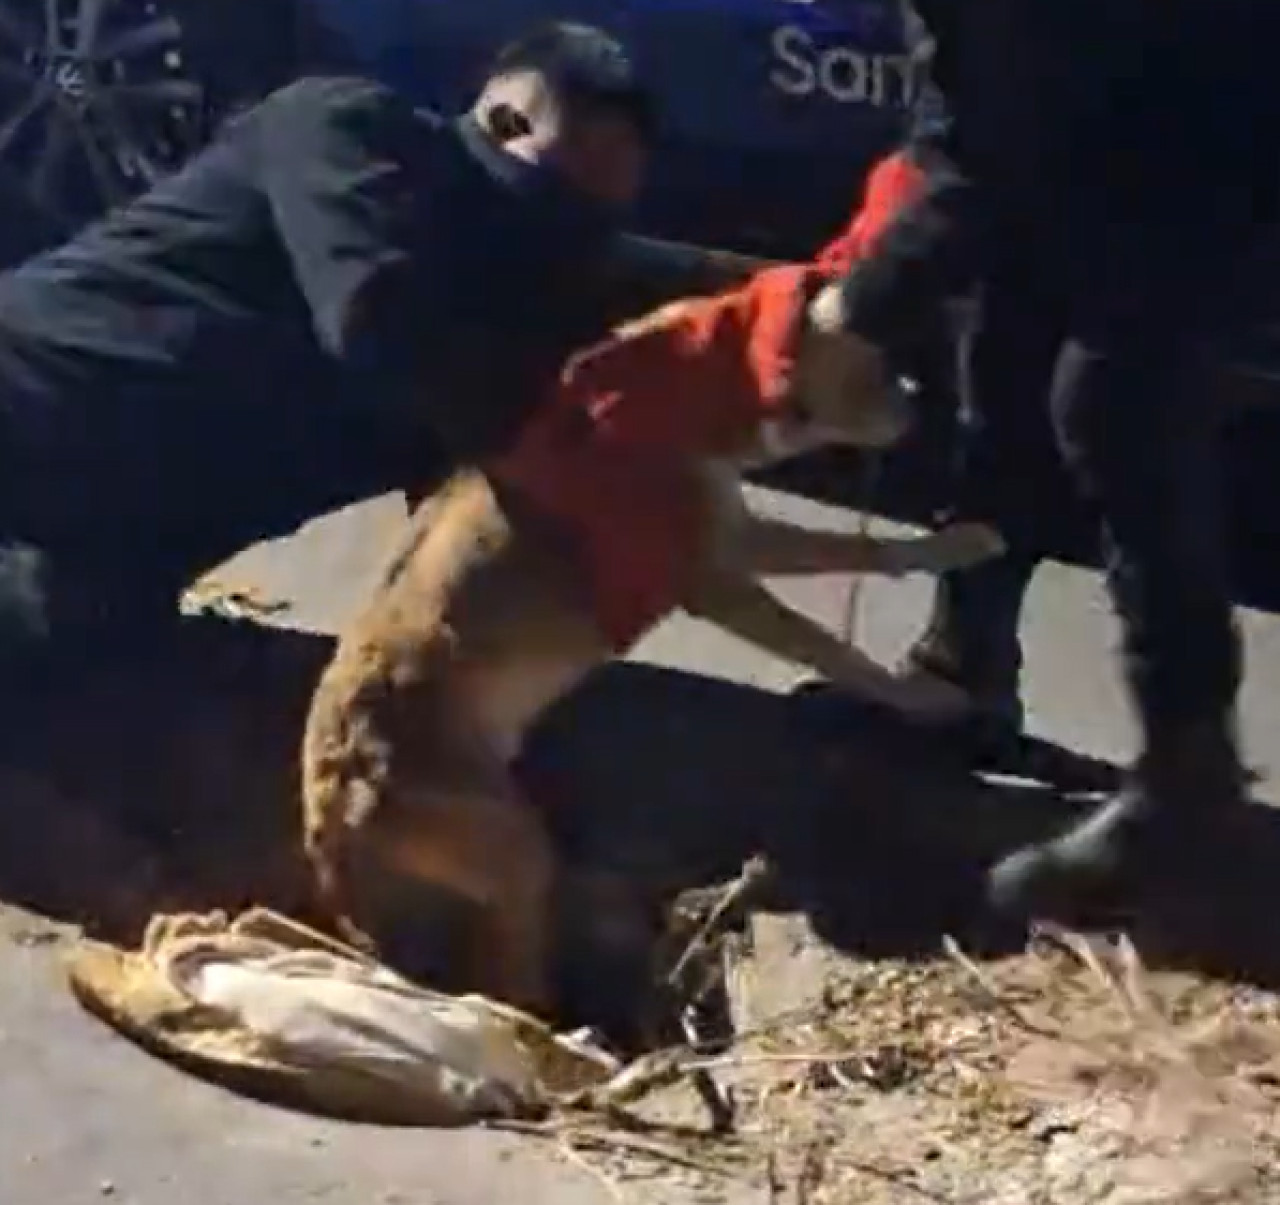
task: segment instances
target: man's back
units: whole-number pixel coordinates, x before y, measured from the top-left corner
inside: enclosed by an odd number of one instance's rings
[[[404,483],[439,459],[422,421],[423,445],[408,440],[436,341],[446,361],[467,329],[492,333],[511,318],[519,331],[550,301],[537,279],[567,247],[534,248],[521,215],[530,208],[498,156],[475,146],[460,126],[412,111],[378,86],[356,80],[308,80],[282,91],[236,121],[185,169],[59,247],[0,277],[0,457],[35,488],[17,489],[27,511],[3,517],[10,534],[53,542],[164,543],[168,535],[187,551],[205,530],[213,558],[327,508]],[[366,330],[355,319],[373,303],[365,286],[399,256],[414,284],[397,295],[397,313],[379,316],[384,329]],[[436,373],[436,384],[446,394],[461,373]],[[498,271],[522,280],[528,291],[506,290]],[[268,514],[267,497],[289,500],[280,513]],[[461,404],[443,395],[431,407]]]

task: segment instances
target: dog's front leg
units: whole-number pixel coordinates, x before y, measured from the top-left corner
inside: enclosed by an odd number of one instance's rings
[[[740,477],[728,465],[713,463],[701,467],[700,476],[708,505],[710,555],[721,565],[753,577],[818,575],[836,573],[865,573],[894,576],[917,572],[938,574],[971,567],[1002,553],[1005,547],[998,533],[983,523],[958,523],[924,535],[883,538],[813,529],[753,512],[744,494]]]
[[[685,603],[685,610],[779,657],[804,665],[823,677],[869,699],[897,707],[902,683],[885,667],[780,600],[754,578],[731,569],[711,568],[702,575]]]
[[[992,529],[982,524],[959,524],[922,536],[878,538],[865,535],[816,530],[747,512],[739,521],[735,535],[736,557],[746,571],[763,576],[792,576],[840,573],[864,573],[895,576],[916,572],[938,574],[974,566],[1002,552],[1004,544]]]

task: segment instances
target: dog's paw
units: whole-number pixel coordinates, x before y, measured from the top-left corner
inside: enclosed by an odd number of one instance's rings
[[[958,523],[947,526],[923,540],[914,559],[917,570],[937,574],[971,568],[1003,554],[1006,549],[1005,541],[994,528],[982,523]]]

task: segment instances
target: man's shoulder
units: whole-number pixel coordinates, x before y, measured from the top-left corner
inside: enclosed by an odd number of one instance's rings
[[[275,122],[346,126],[356,126],[364,122],[393,123],[427,136],[443,131],[449,124],[440,114],[432,110],[414,106],[405,96],[380,81],[364,76],[348,74],[316,74],[298,78],[271,93],[256,106],[259,117]]]

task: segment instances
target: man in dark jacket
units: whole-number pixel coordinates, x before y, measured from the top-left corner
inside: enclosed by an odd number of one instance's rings
[[[1243,801],[1242,778],[1232,730],[1240,664],[1222,527],[1218,418],[1206,379],[1208,341],[1227,313],[1233,279],[1264,225],[1275,220],[1280,176],[1280,97],[1270,56],[1280,30],[1280,7],[1263,0],[1119,0],[1100,6],[1053,0],[919,0],[916,8],[934,43],[933,75],[947,102],[951,120],[914,149],[931,182],[846,280],[838,319],[893,360],[895,333],[913,329],[940,300],[980,285],[980,322],[966,342],[965,372],[970,414],[957,480],[956,509],[967,518],[993,521],[1010,543],[1008,558],[944,582],[931,630],[912,658],[916,667],[969,691],[976,706],[1017,717],[1018,614],[1032,570],[1046,550],[1042,500],[1064,475],[1104,522],[1111,591],[1122,622],[1125,667],[1141,726],[1142,748],[1127,790],[1091,818],[1051,842],[1016,854],[992,871],[993,903],[1020,913],[1116,896],[1176,867]]]
[[[655,115],[622,47],[593,27],[553,23],[502,51],[472,112],[455,121],[414,110],[382,86],[355,78],[311,78],[289,85],[234,121],[185,168],[60,246],[0,276],[0,681],[45,682],[55,668],[80,669],[94,651],[125,651],[175,614],[177,597],[197,574],[251,543],[280,534],[324,511],[389,490],[426,486],[456,463],[492,453],[511,437],[568,350],[599,330],[620,222],[639,185]]]

